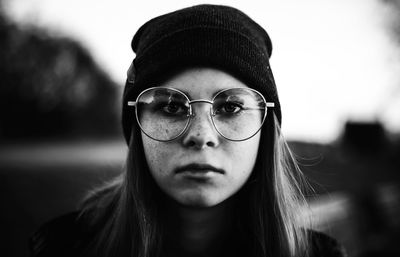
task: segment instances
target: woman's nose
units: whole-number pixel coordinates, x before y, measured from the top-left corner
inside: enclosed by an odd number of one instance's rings
[[[214,147],[218,146],[220,142],[220,138],[219,134],[215,129],[211,119],[210,112],[210,105],[206,103],[196,104],[196,109],[192,105],[194,115],[192,117],[188,128],[183,137],[183,143],[185,146],[192,147],[199,149],[203,149],[207,147]]]

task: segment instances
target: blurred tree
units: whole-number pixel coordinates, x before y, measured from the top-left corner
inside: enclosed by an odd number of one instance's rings
[[[392,24],[390,24],[392,31],[395,35],[399,44],[400,44],[400,23],[399,25],[400,16],[398,15],[395,16],[397,17],[394,17]],[[388,5],[398,14],[400,14],[400,0],[380,0],[384,3]]]
[[[92,135],[97,136],[114,134],[118,127],[118,118],[116,102],[119,91],[117,86],[104,71],[99,68],[86,49],[72,39],[51,36],[48,32],[43,29],[31,27],[22,27],[8,20],[6,15],[0,10],[0,139],[37,138],[44,138],[62,136]]]

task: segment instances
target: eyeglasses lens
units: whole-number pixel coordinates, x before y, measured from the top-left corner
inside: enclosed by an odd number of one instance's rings
[[[265,102],[262,96],[257,92],[247,89],[231,89],[229,90],[223,91],[215,97],[213,104],[213,121],[217,130],[225,137],[231,140],[243,140],[252,136],[261,128],[266,110],[265,106]]]
[[[157,89],[153,89],[145,92],[139,97],[137,107],[137,118],[144,133],[153,138],[158,140],[165,141],[170,140],[180,135],[186,127],[189,121],[189,101],[182,93],[170,89],[162,88]]]

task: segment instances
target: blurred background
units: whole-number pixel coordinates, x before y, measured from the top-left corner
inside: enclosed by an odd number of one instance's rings
[[[308,197],[311,208],[306,214],[315,218],[315,228],[336,237],[347,249],[350,256],[400,256],[400,251],[396,244],[400,235],[400,0],[315,0],[247,1],[209,1],[209,3],[230,5],[241,9],[264,27],[271,36],[274,47],[271,61],[283,109],[283,131],[316,193]],[[166,1],[162,3],[154,1],[58,0],[0,0],[0,198],[2,205],[0,213],[0,251],[3,256],[28,256],[28,237],[46,220],[74,209],[86,192],[102,182],[119,174],[123,165],[127,149],[123,140],[120,122],[120,102],[126,72],[134,56],[130,48],[130,40],[138,28],[149,19],[164,13],[203,2],[199,1]]]

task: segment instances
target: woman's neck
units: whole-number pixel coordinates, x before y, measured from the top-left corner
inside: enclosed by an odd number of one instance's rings
[[[213,207],[202,208],[188,207],[177,204],[172,204],[172,208],[168,208],[167,216],[166,233],[168,240],[172,241],[176,244],[176,248],[183,250],[185,252],[196,255],[204,255],[202,254],[212,255],[217,252],[223,240],[227,238],[231,230],[232,203],[230,200]]]

